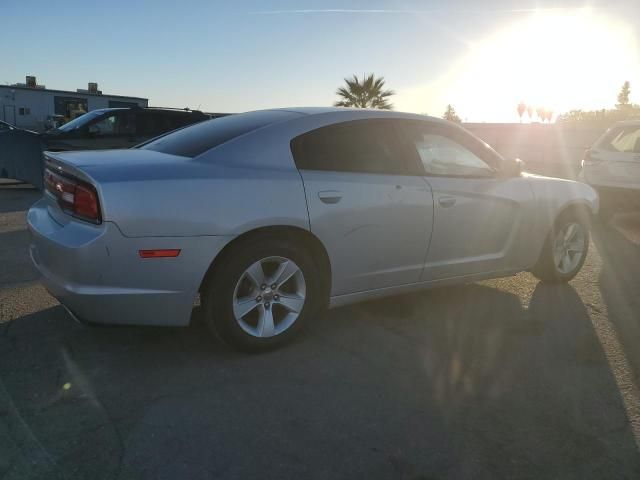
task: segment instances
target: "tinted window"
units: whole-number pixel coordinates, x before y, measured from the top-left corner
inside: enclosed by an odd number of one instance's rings
[[[137,115],[136,121],[137,129],[137,133],[140,135],[150,137],[160,135],[160,134],[173,129],[165,117],[154,112],[145,112]]]
[[[414,159],[411,155],[407,155],[400,146],[392,122],[388,120],[362,120],[331,125],[306,133],[292,140],[291,145],[293,155],[298,168],[304,170],[319,170],[353,172],[387,174],[412,175],[416,172]]]
[[[297,113],[282,111],[259,111],[228,116],[199,123],[189,127],[171,133],[144,145],[139,148],[157,151],[169,154],[188,157],[195,157],[234,138],[270,124],[298,116]]]

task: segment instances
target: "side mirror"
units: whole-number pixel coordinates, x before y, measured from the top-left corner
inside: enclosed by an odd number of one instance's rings
[[[524,162],[519,159],[509,159],[504,163],[502,167],[501,172],[505,177],[518,177],[522,174],[524,167]]]

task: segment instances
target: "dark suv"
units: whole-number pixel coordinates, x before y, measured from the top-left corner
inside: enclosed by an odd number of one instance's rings
[[[161,108],[151,108],[134,107],[130,108],[113,108],[93,110],[57,128],[40,135],[44,145],[44,150],[55,151],[128,148],[170,131],[216,117],[196,110],[185,110]]]

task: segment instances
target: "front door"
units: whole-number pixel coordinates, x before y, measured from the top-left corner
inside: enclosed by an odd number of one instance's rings
[[[485,144],[459,128],[425,122],[416,122],[405,129],[425,169],[425,180],[432,189],[434,201],[434,221],[432,238],[421,280],[430,281],[483,273],[497,272],[526,267],[526,236],[533,224],[525,220],[532,217],[533,191],[524,177],[504,177],[499,172],[501,158]]]
[[[303,178],[309,213],[311,231],[322,241],[331,259],[333,296],[411,283],[419,281],[430,238],[433,218],[433,201],[429,186],[422,178],[412,156],[407,156],[401,147],[391,123],[387,120],[358,120],[323,127],[300,136],[291,142],[294,158]]]
[[[3,108],[3,117],[4,121],[10,124],[16,126],[15,107],[14,105],[4,105]]]
[[[92,149],[109,149],[128,148],[138,143],[135,128],[135,117],[128,108],[121,110],[116,110],[95,119],[78,129],[70,132],[64,136],[64,142],[69,148],[75,150]]]

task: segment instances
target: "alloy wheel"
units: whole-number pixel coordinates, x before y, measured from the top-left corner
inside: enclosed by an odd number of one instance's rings
[[[306,284],[302,270],[293,260],[278,256],[272,256],[261,259],[249,266],[240,277],[234,290],[233,301],[233,313],[236,321],[245,332],[255,337],[263,338],[276,336],[288,329],[295,323],[303,309],[306,298]]]
[[[574,271],[581,262],[586,252],[587,244],[586,246],[587,236],[584,228],[580,223],[572,222],[567,224],[556,234],[553,251],[554,259],[554,263],[557,269],[561,274],[565,275]]]

